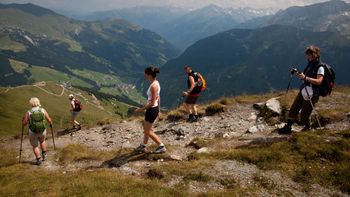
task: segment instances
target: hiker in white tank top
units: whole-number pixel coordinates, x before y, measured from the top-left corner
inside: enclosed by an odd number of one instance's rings
[[[154,103],[151,107],[157,107],[159,106],[160,90],[161,89],[160,86],[159,82],[156,79],[149,87],[147,91],[147,97],[148,97],[147,101],[147,105],[150,105],[152,101],[152,96],[151,89],[152,85],[153,85],[157,86],[156,99]]]
[[[160,85],[156,78],[157,73],[159,73],[159,68],[151,67],[149,67],[144,70],[145,77],[151,84],[147,91],[147,104],[142,108],[136,109],[135,112],[142,112],[146,110],[145,115],[145,119],[143,123],[144,134],[143,143],[139,144],[141,145],[134,150],[137,152],[144,152],[149,139],[150,138],[159,146],[155,149],[154,153],[162,153],[166,151],[166,149],[164,145],[160,139],[154,132],[152,128],[152,126],[154,122],[157,118],[159,114],[160,108]]]

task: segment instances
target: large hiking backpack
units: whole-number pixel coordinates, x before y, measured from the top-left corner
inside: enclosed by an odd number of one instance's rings
[[[79,100],[75,99],[74,100],[74,106],[75,106],[73,111],[79,112],[80,111],[83,109],[83,106]]]
[[[31,110],[30,113],[30,122],[29,127],[32,132],[37,133],[42,133],[44,132],[46,128],[45,121],[45,116],[44,112],[42,108],[38,108],[37,110]]]
[[[196,86],[201,87],[201,92],[205,91],[207,86],[206,87],[206,82],[205,78],[199,73],[197,72],[194,74],[198,77],[198,81],[196,82]]]
[[[322,82],[319,89],[320,91],[320,95],[324,97],[325,97],[331,94],[333,87],[334,89],[335,83],[335,73],[331,66],[328,66],[330,65],[324,63],[320,63],[320,67],[321,66],[324,68],[325,72]]]

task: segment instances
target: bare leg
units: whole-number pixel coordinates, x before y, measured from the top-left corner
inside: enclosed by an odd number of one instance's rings
[[[42,151],[46,151],[46,143],[44,138],[40,139],[39,138],[40,144],[40,146]]]
[[[197,109],[196,105],[191,105],[192,110],[195,116],[196,115],[197,116],[198,115],[197,110]]]
[[[34,147],[33,145],[33,151],[37,159],[40,158],[41,158],[40,150],[38,146],[36,146]]]
[[[144,135],[150,137],[153,141],[159,145],[162,144],[162,143],[159,137],[153,132],[152,127],[152,123],[150,123],[146,121],[145,121],[143,125],[144,125]]]
[[[145,120],[142,124],[144,129],[144,139],[143,143],[146,144],[148,143],[149,137],[145,131]]]
[[[187,114],[192,114],[192,110],[190,105],[186,103],[185,102],[185,107]]]

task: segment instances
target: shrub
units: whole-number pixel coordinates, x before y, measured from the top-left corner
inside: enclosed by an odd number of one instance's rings
[[[218,103],[213,103],[215,104],[212,104],[206,107],[205,111],[206,115],[207,115],[211,116],[216,114],[219,113],[224,112],[225,108],[222,104]]]

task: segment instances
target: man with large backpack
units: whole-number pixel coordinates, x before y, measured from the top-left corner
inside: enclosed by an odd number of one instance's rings
[[[81,128],[81,127],[80,123],[76,120],[77,116],[82,109],[82,105],[80,101],[75,98],[73,94],[70,94],[69,97],[71,107],[70,112],[71,110],[71,123],[73,127],[73,129],[75,129],[80,130]],[[77,124],[77,128],[76,126]]]
[[[28,124],[29,122],[29,137],[30,143],[33,147],[33,151],[36,157],[36,165],[40,165],[46,158],[46,145],[45,141],[46,135],[46,120],[50,125],[51,126],[52,125],[52,121],[49,115],[45,109],[41,107],[39,99],[35,97],[32,97],[29,102],[32,108],[24,114],[24,116],[22,120],[22,125],[24,126]],[[40,142],[41,152],[41,154],[38,145],[39,141]]]
[[[206,86],[206,83],[203,77],[200,73],[193,71],[192,67],[187,66],[183,69],[188,77],[187,82],[188,86],[188,90],[183,92],[183,96],[186,97],[185,103],[185,107],[187,112],[189,116],[187,121],[191,123],[197,121],[198,119],[198,114],[196,106],[196,103],[201,92],[205,90]]]
[[[325,63],[321,62],[320,57],[320,48],[314,46],[310,46],[306,48],[305,53],[308,64],[303,72],[299,72],[296,70],[292,70],[291,73],[298,76],[303,82],[300,88],[300,90],[291,107],[289,113],[287,124],[282,128],[277,131],[281,134],[290,134],[292,131],[292,124],[298,120],[299,110],[300,112],[300,123],[305,126],[301,131],[306,131],[310,129],[310,122],[309,118],[315,105],[318,101],[320,96],[325,96],[330,94],[334,83],[335,75],[333,70]]]

